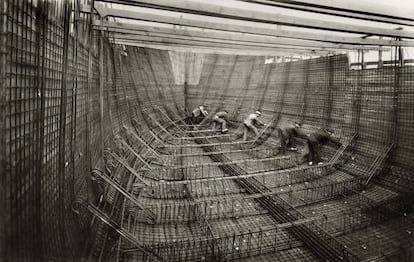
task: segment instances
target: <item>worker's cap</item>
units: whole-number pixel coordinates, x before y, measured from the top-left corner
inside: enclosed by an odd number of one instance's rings
[[[261,114],[261,112],[259,111],[257,111],[254,113],[260,116]]]

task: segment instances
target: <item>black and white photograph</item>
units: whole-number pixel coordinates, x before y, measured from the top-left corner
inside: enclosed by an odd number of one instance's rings
[[[0,262],[414,262],[414,0],[0,0]]]

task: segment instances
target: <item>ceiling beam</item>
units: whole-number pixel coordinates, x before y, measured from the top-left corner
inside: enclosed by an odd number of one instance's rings
[[[261,45],[261,44],[282,45],[304,47],[308,47],[320,49],[361,50],[378,50],[387,51],[383,48],[357,45],[343,44],[337,44],[333,43],[316,41],[297,39],[282,38],[257,35],[250,35],[229,33],[206,31],[201,31],[189,30],[181,28],[168,28],[145,25],[130,24],[111,22],[106,22],[102,25],[109,31],[114,32],[124,33],[141,32],[137,34],[147,33],[148,34],[163,34],[169,36],[177,35],[182,37],[201,38],[220,40],[227,40],[249,42],[255,43]],[[95,21],[95,26],[100,26],[100,21]]]
[[[399,8],[392,5],[373,4],[361,1],[336,1],[314,0],[270,0],[273,2],[283,2],[297,5],[319,7],[327,9],[344,11],[375,16],[388,17],[398,19],[403,19],[409,21],[414,21],[413,14],[414,10],[412,7],[407,9]]]
[[[207,54],[221,54],[234,55],[257,56],[283,56],[288,57],[297,55],[297,54],[281,51],[271,51],[251,50],[232,48],[221,48],[207,47],[186,45],[174,44],[156,43],[152,43],[136,41],[121,40],[117,39],[119,40],[115,40],[115,44],[120,44],[130,46],[136,46],[140,47],[157,49],[162,50],[167,50],[181,52],[187,52]],[[319,55],[312,54],[300,54],[303,56],[317,56]]]
[[[407,38],[414,38],[414,32],[380,28],[361,25],[354,25],[336,22],[305,18],[297,16],[286,15],[278,13],[271,13],[226,6],[208,3],[204,3],[187,0],[130,0],[125,2],[138,6],[178,12],[216,17],[242,20],[247,21],[294,26],[308,28],[343,32],[384,36]]]
[[[182,36],[151,33],[141,33],[137,32],[134,34],[114,33],[114,38],[121,39],[137,39],[141,40],[145,39],[149,39],[149,41],[153,41],[155,39],[162,42],[167,41],[170,43],[180,42],[181,43],[187,42],[187,43],[216,46],[221,44],[226,45],[233,45],[238,48],[254,48],[259,49],[266,48],[282,50],[288,50],[293,52],[297,51],[298,52],[323,52],[327,54],[334,52],[334,50],[308,47],[310,48],[295,46],[286,46],[280,45],[264,44],[249,42],[240,41],[224,40],[220,40],[204,38]]]
[[[308,0],[239,0],[237,1],[259,4],[265,5],[311,12],[331,15],[350,18],[387,23],[410,26],[414,26],[414,20],[412,16],[413,11],[411,11],[411,15],[401,13],[401,9],[398,10],[392,6],[370,5],[359,3],[332,1]]]
[[[149,36],[139,35],[132,35],[116,34],[114,38],[119,40],[138,41],[151,43],[172,44],[177,44],[190,46],[201,47],[226,48],[236,49],[255,50],[260,50],[264,52],[269,52],[280,51],[295,55],[313,54],[314,55],[327,55],[335,52],[328,51],[316,50],[304,49],[300,49],[273,47],[269,47],[253,45],[247,45],[235,43],[219,43],[204,41],[193,40],[181,39],[162,37]]]
[[[107,16],[116,17],[161,23],[184,26],[218,30],[263,35],[299,39],[338,43],[344,43],[362,45],[394,46],[404,46],[402,47],[414,46],[414,41],[400,41],[381,39],[366,38],[343,36],[305,32],[292,31],[251,26],[239,25],[228,23],[211,22],[194,19],[190,19],[166,16],[126,10],[111,8],[112,9],[106,9]]]

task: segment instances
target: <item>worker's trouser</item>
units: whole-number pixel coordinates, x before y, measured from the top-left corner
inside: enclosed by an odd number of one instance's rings
[[[289,129],[287,130],[286,131],[285,139],[286,143],[286,147],[289,148],[293,147],[294,145],[294,140],[295,132],[291,129]]]
[[[313,162],[317,163],[321,161],[320,152],[320,146],[319,142],[311,137],[307,139],[308,149],[309,149],[308,160],[309,162]]]
[[[196,125],[201,123],[204,119],[205,118],[204,115],[200,114],[201,115],[195,116],[193,113],[191,119],[193,125]]]
[[[280,134],[281,143],[282,149],[282,153],[286,153],[286,150],[291,148],[294,147],[294,137],[296,136],[294,130],[289,128],[288,129],[282,130],[281,130],[279,134]]]
[[[252,125],[250,125],[244,124],[244,128],[243,141],[246,141],[247,139],[248,131],[250,130],[254,132],[257,137],[259,134],[259,133],[256,127]]]
[[[218,117],[214,117],[213,120],[213,130],[217,129],[216,128],[217,123],[218,124],[221,125],[221,131],[228,129],[226,127],[226,120],[223,119]]]
[[[280,141],[281,146],[280,147],[280,152],[283,154],[285,154],[287,150],[287,145],[289,142],[289,138],[286,137],[286,133],[285,135],[283,131],[281,128],[277,128],[277,130]]]

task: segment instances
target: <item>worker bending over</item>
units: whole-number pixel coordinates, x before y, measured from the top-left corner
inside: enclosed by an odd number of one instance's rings
[[[291,124],[286,125],[282,126],[278,129],[280,139],[281,147],[281,151],[284,155],[285,154],[287,150],[294,151],[298,150],[297,149],[294,145],[294,137],[297,137],[306,138],[306,134],[302,127],[301,123],[295,121],[293,125]]]
[[[249,130],[255,133],[256,136],[260,135],[255,125],[259,125],[264,126],[265,124],[261,122],[258,118],[261,116],[261,112],[259,111],[254,112],[256,113],[249,114],[247,118],[243,121],[244,126],[243,141],[246,141],[247,139],[248,132]]]
[[[342,146],[338,139],[337,139],[331,136],[335,132],[331,129],[323,128],[322,130],[322,128],[311,134],[306,138],[309,150],[309,151],[308,157],[309,165],[313,165],[315,163],[322,164],[320,153],[320,147],[330,142],[338,146]]]
[[[226,124],[228,116],[228,112],[227,110],[223,110],[223,111],[218,112],[214,115],[213,120],[213,128],[212,128],[215,132],[216,128],[216,125],[221,125],[221,132],[224,133],[228,131]]]
[[[192,111],[192,119],[191,119],[193,124],[198,124],[204,120],[208,115],[208,113],[204,108],[204,106],[200,105],[202,106],[200,106],[196,108]]]

